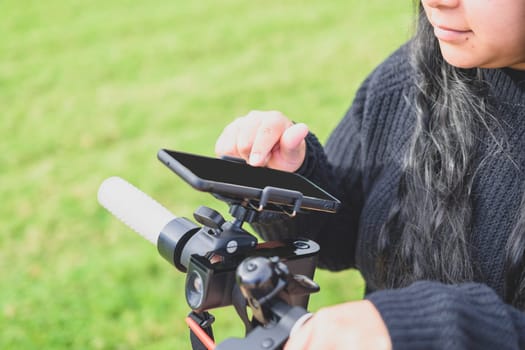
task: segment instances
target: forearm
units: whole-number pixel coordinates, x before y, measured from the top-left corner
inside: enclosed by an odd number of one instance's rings
[[[252,225],[257,232],[266,240],[275,240],[300,236],[314,240],[321,245],[321,249],[319,265],[324,268],[335,270],[339,270],[354,266],[354,255],[361,198],[359,190],[355,189],[346,192],[348,185],[343,178],[335,176],[322,147],[314,135],[310,134],[307,138],[308,151],[306,159],[298,173],[302,175],[341,200],[341,206],[338,213],[311,212],[298,214],[296,218],[291,218],[284,214],[264,213],[260,216],[260,220]]]
[[[435,282],[417,282],[406,288],[380,291],[371,294],[367,297],[378,309],[387,327],[395,349],[525,349],[525,314],[503,302],[494,291],[485,285],[472,283],[457,285],[446,285]]]

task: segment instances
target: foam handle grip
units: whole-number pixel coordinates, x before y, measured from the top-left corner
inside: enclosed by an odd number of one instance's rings
[[[146,194],[122,178],[114,176],[104,180],[100,186],[98,192],[98,199],[99,203],[120,220],[147,240],[156,245],[158,237],[165,226],[171,221],[176,218],[170,211]]]

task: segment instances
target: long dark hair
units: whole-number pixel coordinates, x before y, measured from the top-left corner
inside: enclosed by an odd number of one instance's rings
[[[426,279],[452,283],[475,281],[478,273],[473,262],[469,239],[472,214],[471,193],[473,177],[479,164],[473,157],[481,132],[487,132],[497,141],[497,122],[488,108],[486,87],[480,69],[463,69],[452,66],[444,60],[430,24],[418,0],[417,3],[418,21],[415,35],[411,43],[411,57],[417,88],[415,101],[416,119],[412,140],[405,156],[397,197],[393,204],[387,220],[380,233],[378,242],[377,275],[372,281],[375,288],[393,288],[405,286],[417,280]],[[524,307],[525,291],[524,259],[525,247],[525,215],[521,215],[508,241],[507,252],[505,297],[508,302]],[[493,152],[502,151],[504,141],[499,140]],[[521,207],[525,207],[525,196]]]

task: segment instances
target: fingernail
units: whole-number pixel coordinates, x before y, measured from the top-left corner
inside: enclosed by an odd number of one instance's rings
[[[252,165],[257,165],[260,161],[261,157],[260,153],[256,152],[250,154],[249,163]]]

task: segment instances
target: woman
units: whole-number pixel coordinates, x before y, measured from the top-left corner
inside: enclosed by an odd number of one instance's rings
[[[525,2],[520,0],[423,0],[418,4],[419,20],[415,37],[385,61],[365,80],[348,112],[333,132],[324,149],[304,124],[294,124],[279,112],[252,112],[227,126],[217,141],[216,153],[246,158],[249,164],[299,172],[340,199],[343,205],[337,214],[305,214],[292,221],[282,215],[270,215],[255,228],[267,239],[281,238],[285,235],[303,235],[315,240],[321,244],[320,265],[333,271],[357,266],[367,282],[366,300],[338,305],[320,310],[288,340],[286,350],[311,349],[442,349],[525,349]]]

